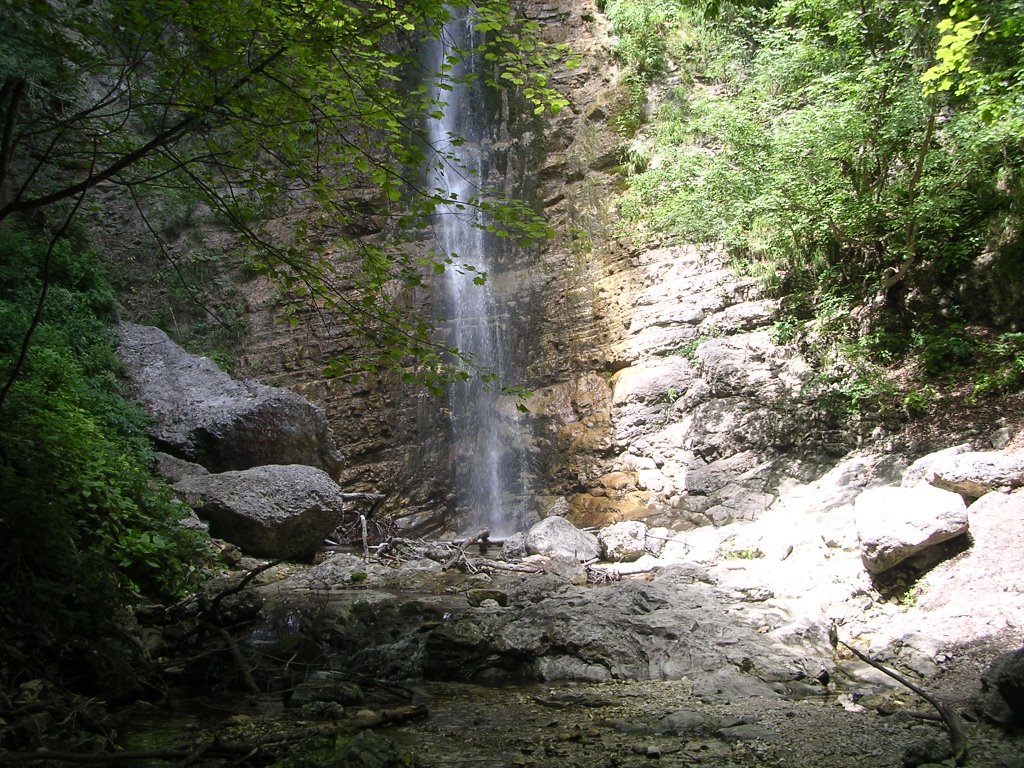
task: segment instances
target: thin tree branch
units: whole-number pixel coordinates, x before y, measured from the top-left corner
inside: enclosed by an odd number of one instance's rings
[[[155,152],[174,143],[197,127],[204,117],[223,104],[236,92],[264,73],[271,64],[285,54],[287,49],[283,46],[267,56],[215,98],[204,108],[184,118],[100,171],[91,170],[85,179],[45,195],[25,200],[16,200],[0,208],[0,221],[15,212],[35,210],[82,193],[111,178]]]
[[[3,107],[5,112],[2,139],[0,139],[0,199],[2,199],[3,190],[10,165],[12,160],[14,143],[14,133],[18,120],[20,109],[26,90],[26,82],[24,78],[7,78],[0,90],[0,107]]]
[[[947,728],[956,765],[963,765],[967,757],[967,747],[965,726],[962,720],[952,707],[933,696],[919,686],[913,683],[901,675],[879,663],[845,642],[839,639],[836,625],[832,624],[829,629],[829,639],[834,649],[838,644],[847,649],[859,659],[908,688],[933,706],[936,710]]]

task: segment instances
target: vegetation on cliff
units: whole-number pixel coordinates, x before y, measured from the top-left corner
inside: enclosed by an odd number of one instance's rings
[[[785,313],[777,328],[780,339],[808,342],[825,367],[844,360],[851,404],[886,387],[884,368],[915,359],[925,377],[972,370],[975,395],[1019,388],[1024,381],[1021,242],[1024,162],[1024,85],[1019,68],[1024,35],[1024,6],[1014,0],[933,2],[820,0],[714,3],[609,0],[607,9],[628,74],[630,105],[618,118],[631,143],[625,158],[630,190],[621,208],[633,234],[648,242],[715,241],[725,244],[739,269],[761,276],[784,300]]]

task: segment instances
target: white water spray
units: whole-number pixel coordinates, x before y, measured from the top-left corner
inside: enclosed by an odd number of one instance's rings
[[[525,505],[526,450],[522,428],[512,398],[500,395],[500,388],[509,384],[508,346],[503,336],[508,324],[508,313],[500,306],[490,281],[480,277],[492,269],[493,236],[486,231],[486,214],[475,204],[481,197],[488,167],[488,125],[483,84],[476,78],[473,51],[477,43],[471,11],[453,8],[440,43],[435,43],[429,64],[434,72],[448,71],[443,81],[434,84],[433,97],[441,103],[440,114],[428,118],[428,184],[448,201],[436,210],[434,229],[440,255],[452,261],[443,274],[443,296],[437,296],[449,341],[482,370],[495,375],[496,381],[483,383],[477,377],[451,385],[446,393],[451,414],[452,468],[459,528],[467,534],[487,527],[496,538],[521,528],[527,516]]]

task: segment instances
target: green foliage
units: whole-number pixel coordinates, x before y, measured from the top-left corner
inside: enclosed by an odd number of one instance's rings
[[[0,376],[9,381],[42,288],[46,263],[50,274],[49,298],[20,376],[14,382],[0,412],[0,575],[5,584],[0,603],[0,639],[8,676],[37,664],[42,653],[58,659],[112,631],[115,609],[130,599],[167,600],[177,598],[199,582],[206,557],[205,538],[177,524],[187,509],[172,500],[166,487],[154,481],[149,467],[152,457],[144,431],[145,417],[118,395],[110,323],[115,300],[94,255],[72,239],[61,239],[47,259],[48,242],[44,239],[7,226],[0,229]]]
[[[1007,136],[981,127],[970,115],[939,118],[939,104],[922,92],[919,80],[929,60],[931,28],[926,8],[880,0],[865,5],[844,0],[793,0],[778,4],[771,13],[746,16],[725,27],[742,40],[753,29],[757,44],[746,68],[738,71],[724,89],[693,88],[679,107],[661,111],[653,127],[656,161],[632,179],[623,212],[627,219],[659,234],[669,233],[679,239],[720,241],[742,258],[773,263],[784,287],[812,288],[827,271],[828,284],[866,297],[905,270],[925,262],[941,272],[957,272],[976,254],[992,215],[1013,203],[996,181],[1006,161]],[[736,46],[720,49],[721,58],[736,57]]]
[[[342,3],[329,0],[194,0],[110,0],[103,2],[0,0],[0,135],[6,136],[0,156],[0,219],[52,210],[60,203],[76,201],[102,184],[119,186],[144,214],[153,213],[152,232],[173,237],[202,210],[242,238],[248,261],[258,273],[276,281],[288,296],[312,303],[364,343],[364,353],[333,362],[334,372],[398,367],[406,377],[436,386],[461,359],[434,344],[430,325],[411,313],[404,293],[424,277],[411,246],[438,207],[452,201],[416,182],[428,153],[449,167],[457,161],[441,148],[426,146],[422,116],[441,113],[444,90],[453,87],[453,60],[471,52],[454,50],[436,73],[425,73],[416,53],[418,40],[439,39],[453,8],[471,8],[489,88],[515,89],[537,114],[560,111],[568,102],[551,86],[548,69],[553,60],[573,64],[567,47],[541,43],[538,23],[521,18],[505,0]],[[550,233],[537,213],[483,189],[477,198],[458,203],[486,210],[488,228],[500,237],[537,239]],[[340,252],[362,254],[362,268],[340,277],[330,257]],[[144,201],[163,194],[166,205],[148,213]],[[366,232],[383,232],[385,236],[368,243]]]
[[[982,362],[975,374],[972,397],[976,398],[1024,390],[1024,333],[1004,333],[991,342],[982,345],[979,352]]]
[[[1021,67],[1021,52],[1024,45],[1024,3],[1019,0],[940,0],[940,5],[948,6],[948,15],[937,22],[937,29],[941,36],[935,52],[935,62],[920,78],[927,92],[935,94],[950,94],[963,106],[972,111],[982,120],[990,124],[1002,122],[1002,129],[1024,138],[1024,71]]]
[[[758,548],[744,547],[737,547],[736,543],[731,537],[723,543],[719,553],[720,558],[724,560],[750,560],[761,559],[765,557],[764,553]]]
[[[225,371],[232,372],[235,360],[234,355],[246,326],[246,305],[235,278],[242,268],[231,260],[197,245],[189,248],[179,257],[168,256],[166,265],[156,270],[150,279],[150,286],[159,298],[140,321],[164,329],[174,341],[193,353],[211,358]]]
[[[792,317],[772,329],[780,344],[805,335],[819,357],[833,365],[842,358],[839,347],[868,367],[894,363],[907,354],[919,355],[928,376],[975,366],[982,358],[972,338],[935,312],[918,314],[912,334],[906,300],[914,291],[948,295],[983,253],[1017,247],[1021,234],[1022,162],[1020,48],[1024,35],[1024,5],[1017,0],[954,0],[947,11],[930,3],[889,0],[782,0],[772,3],[684,3],[707,13],[702,18],[681,10],[658,18],[642,10],[651,4],[622,2],[635,8],[628,18],[643,29],[629,33],[640,42],[672,20],[665,47],[654,49],[694,80],[666,91],[652,120],[633,144],[644,147],[643,162],[628,163],[628,192],[620,206],[629,236],[652,242],[716,242],[727,250],[737,271],[758,276],[769,291],[804,298]],[[887,398],[886,388],[871,370],[833,386],[845,406]],[[894,328],[858,339],[869,324],[849,322],[851,308],[871,304]],[[827,311],[837,297],[843,297],[843,311]]]
[[[936,399],[937,393],[934,387],[927,386],[906,394],[903,398],[903,405],[907,413],[912,417],[919,417],[928,414],[932,409]]]
[[[786,316],[775,321],[769,329],[769,335],[773,344],[780,345],[785,345],[795,340],[799,335],[803,324],[798,319],[791,316]]]
[[[964,370],[973,364],[978,348],[978,340],[961,325],[948,324],[940,329],[928,328],[916,331],[913,336],[915,346],[925,372],[931,376]]]
[[[610,32],[617,40],[615,47],[616,56],[633,72],[639,83],[646,86],[665,73],[668,65],[667,48],[667,33],[677,18],[681,9],[679,5],[671,0],[611,0],[606,7],[606,12],[612,23]]]
[[[675,34],[681,7],[675,0],[610,0],[604,9],[611,22],[610,32],[616,41],[614,52],[625,68],[623,79],[626,90],[625,107],[615,118],[617,128],[623,135],[632,136],[644,122],[648,87],[657,79],[665,74],[669,65],[669,41]]]

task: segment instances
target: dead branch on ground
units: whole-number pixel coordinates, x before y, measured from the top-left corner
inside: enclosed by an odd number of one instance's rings
[[[829,629],[829,638],[834,650],[839,644],[847,649],[859,659],[903,685],[932,705],[947,728],[956,765],[963,765],[967,757],[967,744],[965,727],[962,719],[950,705],[936,698],[917,685],[893,670],[886,667],[845,642],[839,639],[836,626],[833,622]]]

